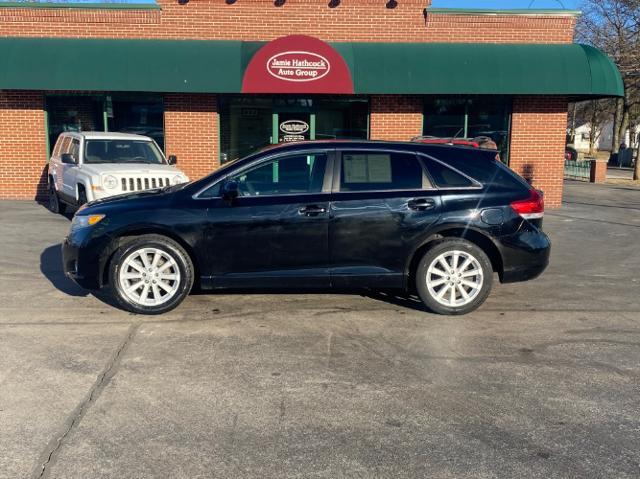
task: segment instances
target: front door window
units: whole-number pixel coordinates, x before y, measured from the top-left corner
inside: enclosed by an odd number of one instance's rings
[[[326,162],[326,154],[299,154],[279,158],[268,161],[230,178],[238,183],[240,196],[263,196],[320,193],[323,187]]]

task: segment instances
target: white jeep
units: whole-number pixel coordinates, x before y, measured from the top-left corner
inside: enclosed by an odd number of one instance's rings
[[[173,155],[167,160],[158,146],[152,139],[145,136],[121,133],[101,132],[65,132],[59,136],[52,153],[48,166],[49,208],[54,212],[63,212],[67,205],[79,206],[91,201],[115,195],[165,187],[190,181],[188,177],[174,166],[176,160]]]

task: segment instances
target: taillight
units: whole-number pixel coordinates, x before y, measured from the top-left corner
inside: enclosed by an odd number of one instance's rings
[[[535,219],[542,218],[544,214],[544,200],[542,195],[535,189],[531,189],[529,198],[512,202],[511,205],[512,209],[523,218],[528,219]]]

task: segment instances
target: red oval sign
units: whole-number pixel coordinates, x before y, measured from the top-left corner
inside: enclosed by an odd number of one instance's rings
[[[326,76],[329,72],[331,68],[329,61],[321,55],[315,53],[303,51],[286,51],[273,56],[267,61],[267,71],[273,76],[279,79],[292,82],[306,82],[318,80]]]

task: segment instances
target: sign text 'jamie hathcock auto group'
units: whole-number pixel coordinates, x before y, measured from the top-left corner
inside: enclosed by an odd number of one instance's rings
[[[290,51],[275,55],[268,60],[267,65],[267,69],[270,74],[275,77],[286,81],[301,82],[317,80],[327,75],[330,70],[330,62],[324,57],[315,53],[300,51]]]

